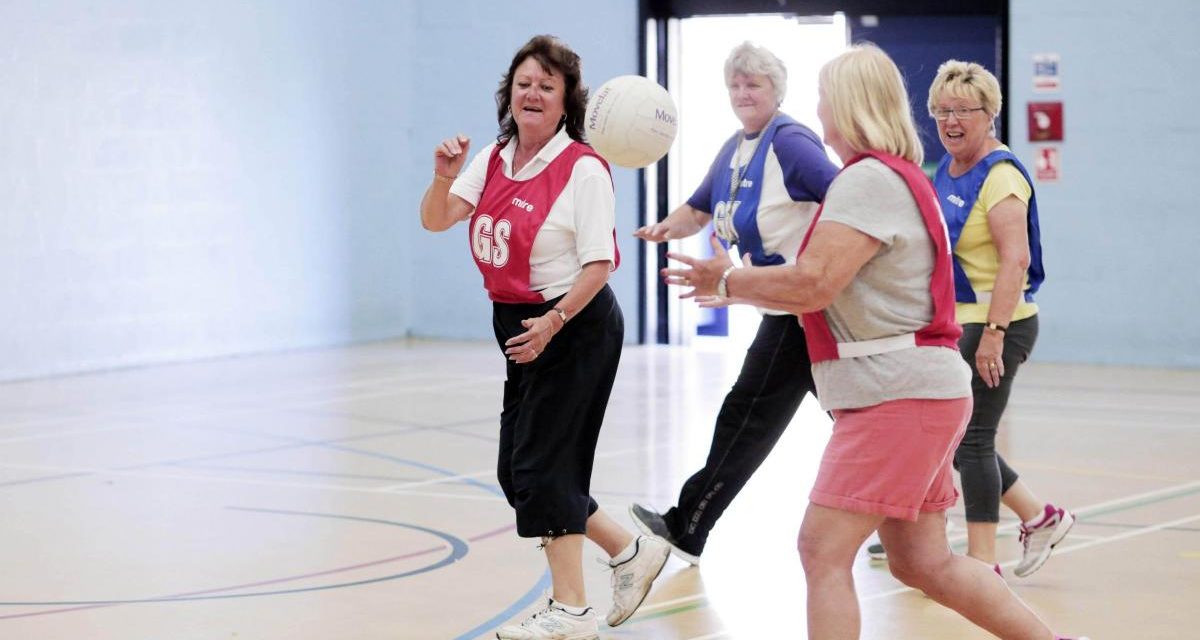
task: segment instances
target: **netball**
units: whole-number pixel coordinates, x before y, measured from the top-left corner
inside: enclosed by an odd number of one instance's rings
[[[586,109],[585,130],[588,143],[609,162],[626,168],[640,168],[656,162],[667,153],[676,136],[678,125],[676,106],[666,89],[645,77],[634,75],[623,75],[605,82],[590,98]]]

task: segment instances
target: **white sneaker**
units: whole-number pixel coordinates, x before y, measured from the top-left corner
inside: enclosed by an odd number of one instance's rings
[[[589,607],[580,615],[571,614],[564,610],[552,599],[548,599],[546,607],[530,616],[519,625],[502,627],[496,634],[498,640],[599,640],[597,619],[594,610]]]
[[[635,540],[636,550],[632,558],[620,563],[609,562],[612,572],[611,583],[613,591],[613,605],[606,618],[607,623],[614,627],[623,623],[634,613],[644,600],[650,590],[652,584],[664,567],[670,553],[670,546],[657,539],[646,536],[640,536]]]
[[[1022,523],[1020,527],[1020,540],[1024,546],[1024,554],[1022,560],[1014,569],[1014,574],[1023,578],[1038,570],[1046,561],[1054,548],[1067,534],[1075,522],[1074,514],[1047,503],[1045,510],[1045,514],[1039,523],[1030,527]]]

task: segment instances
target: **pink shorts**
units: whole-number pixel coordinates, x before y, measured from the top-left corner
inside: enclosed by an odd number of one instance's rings
[[[915,521],[920,512],[942,512],[954,505],[958,497],[952,478],[952,457],[963,435],[972,410],[972,398],[967,397],[949,400],[907,399],[891,401],[860,409],[834,410],[833,433],[824,453],[810,500],[813,504],[858,513],[879,514],[887,517]]]

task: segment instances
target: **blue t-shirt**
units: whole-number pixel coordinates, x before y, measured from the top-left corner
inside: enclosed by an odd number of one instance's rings
[[[839,170],[830,160],[820,139],[813,131],[781,113],[759,134],[743,137],[737,133],[724,144],[701,184],[687,203],[697,210],[714,214],[714,221],[726,239],[735,235],[739,253],[750,253],[754,265],[793,263],[806,231],[830,184]],[[730,198],[730,183],[733,170],[740,170],[742,178],[734,198]],[[732,230],[727,223],[722,229],[721,217],[732,223]],[[733,214],[731,219],[723,215],[731,210]],[[735,160],[740,160],[740,167],[734,167]]]

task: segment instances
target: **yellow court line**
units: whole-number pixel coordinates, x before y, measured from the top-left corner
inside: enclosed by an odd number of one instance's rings
[[[645,614],[673,608],[682,605],[694,603],[700,601],[705,600],[707,596],[703,593],[699,593],[667,601],[650,604],[646,604],[638,608],[637,614],[641,615]]]

